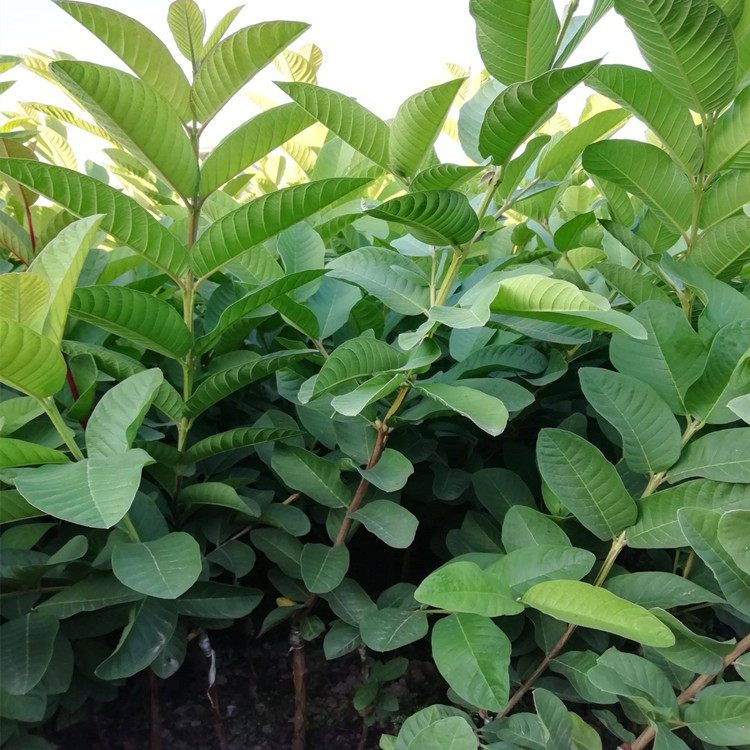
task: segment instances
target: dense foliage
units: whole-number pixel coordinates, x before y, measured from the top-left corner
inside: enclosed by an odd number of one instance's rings
[[[59,107],[27,102],[1,127],[0,440],[2,602],[0,710],[3,748],[28,748],[39,725],[78,721],[91,701],[111,700],[126,679],[148,668],[165,680],[178,670],[192,641],[211,654],[210,631],[250,615],[264,632],[289,628],[299,683],[305,642],[320,641],[329,660],[360,649],[370,674],[352,700],[367,723],[389,720],[398,734],[379,739],[384,750],[567,750],[654,744],[660,750],[750,746],[750,237],[750,8],[740,0],[598,0],[580,16],[575,1],[559,19],[551,0],[470,0],[485,72],[471,77],[452,67],[452,79],[413,95],[387,123],[348,96],[316,85],[323,54],[314,45],[288,50],[308,25],[291,21],[265,22],[229,33],[235,10],[209,32],[194,0],[174,0],[167,19],[190,76],[153,32],[119,12],[87,3],[59,0],[60,6],[118,55],[132,73],[60,55],[2,59],[4,71],[19,63],[60,86],[90,118]],[[446,685],[445,702],[404,717],[389,686],[408,665],[391,652],[425,638]],[[275,60],[286,81],[273,101],[206,152],[204,128],[255,74]],[[567,60],[611,6],[625,19],[650,69]],[[79,128],[106,141],[107,168],[89,161],[79,172],[65,127]],[[583,83],[594,90],[575,126],[554,111],[561,98]],[[463,164],[440,164],[433,147],[441,132],[458,140],[467,156]],[[611,137],[633,117],[648,128],[644,141]],[[298,692],[295,748],[303,744],[304,705]]]

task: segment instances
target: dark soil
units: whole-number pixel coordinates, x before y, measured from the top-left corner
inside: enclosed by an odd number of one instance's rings
[[[217,687],[224,732],[229,750],[281,750],[291,747],[294,703],[290,658],[283,628],[260,639],[244,633],[239,625],[227,631],[214,631],[210,636],[217,655]],[[306,644],[308,706],[307,711],[307,750],[369,750],[377,747],[381,733],[392,731],[394,726],[380,725],[369,728],[364,746],[360,745],[364,722],[352,705],[352,696],[362,680],[362,664],[357,652],[327,663],[319,640]],[[162,750],[220,750],[214,713],[206,693],[208,663],[193,642],[182,668],[168,680],[154,680],[158,684]],[[154,747],[150,742],[151,718],[149,676],[144,673],[133,678],[122,688],[117,700],[97,705],[90,721],[79,723],[48,737],[64,750],[146,750]],[[410,653],[410,665],[406,675],[387,688],[398,696],[401,711],[393,720],[397,725],[414,710],[445,699],[444,684],[426,654]]]

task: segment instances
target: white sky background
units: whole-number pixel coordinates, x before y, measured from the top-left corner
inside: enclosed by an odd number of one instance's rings
[[[468,0],[257,0],[249,0],[229,31],[264,20],[300,20],[311,24],[311,28],[291,46],[292,50],[312,41],[322,49],[325,58],[318,77],[319,84],[352,96],[384,119],[392,118],[401,102],[413,93],[450,78],[444,63],[455,63],[476,73],[483,67],[476,48],[474,22],[468,11]],[[21,54],[30,49],[48,52],[62,50],[80,59],[121,68],[126,67],[102,42],[49,0],[0,0],[0,54]],[[585,40],[566,65],[604,56],[607,63],[625,63],[643,67],[643,61],[632,36],[619,16],[611,11]],[[14,110],[18,100],[51,103],[72,107],[68,99],[51,84],[18,67],[1,76],[18,82],[0,97],[0,112]],[[134,17],[160,36],[180,60],[165,19],[170,0],[93,0]],[[256,107],[240,92],[226,108],[226,112],[208,127],[203,143],[209,148],[231,129],[258,112]],[[96,150],[106,144],[69,126],[68,135],[80,161],[88,157],[101,162]],[[287,99],[271,82],[282,77],[272,64],[250,83],[248,89],[269,96],[281,103]],[[223,14],[243,0],[197,0],[206,13],[208,31]],[[588,91],[581,86],[561,104],[560,111],[576,121]],[[638,138],[643,129],[631,122],[620,134]],[[450,146],[442,148],[444,159],[457,157]],[[578,13],[588,11],[593,0],[582,0]],[[555,0],[560,17],[566,0]]]

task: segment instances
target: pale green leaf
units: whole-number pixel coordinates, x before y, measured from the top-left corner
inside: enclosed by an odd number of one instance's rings
[[[50,285],[45,277],[36,273],[27,272],[7,273],[0,276],[0,318],[22,324],[38,333],[42,333],[45,315],[49,303],[50,293]]]
[[[447,408],[458,413],[467,418],[490,435],[496,436],[502,433],[507,423],[508,417],[508,412],[503,402],[493,396],[488,395],[478,390],[459,385],[451,385],[439,383],[416,384],[415,389]]]
[[[701,266],[718,279],[729,280],[740,272],[744,264],[750,260],[750,216],[740,215],[722,222],[710,229],[700,237],[689,257],[689,262]]]
[[[69,459],[64,453],[42,445],[24,440],[2,437],[0,441],[0,468],[68,463]]]

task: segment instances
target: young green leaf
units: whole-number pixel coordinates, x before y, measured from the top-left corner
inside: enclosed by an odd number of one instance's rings
[[[69,462],[67,455],[61,452],[36,443],[18,439],[4,437],[0,439],[0,468],[30,466],[46,464],[60,464]]]
[[[193,0],[175,0],[170,4],[167,16],[167,21],[171,32],[179,51],[194,65],[201,59],[203,50],[203,38],[205,34],[205,18],[197,3]]]
[[[23,273],[7,273],[0,276],[0,318],[19,323],[41,334],[44,324],[50,297],[50,285],[46,278],[39,274],[27,271]]]
[[[520,598],[523,603],[557,619],[576,625],[606,631],[650,646],[665,647],[673,645],[675,640],[670,630],[647,610],[618,597],[606,590],[584,582],[566,580],[562,581],[548,581],[537,584]]]

